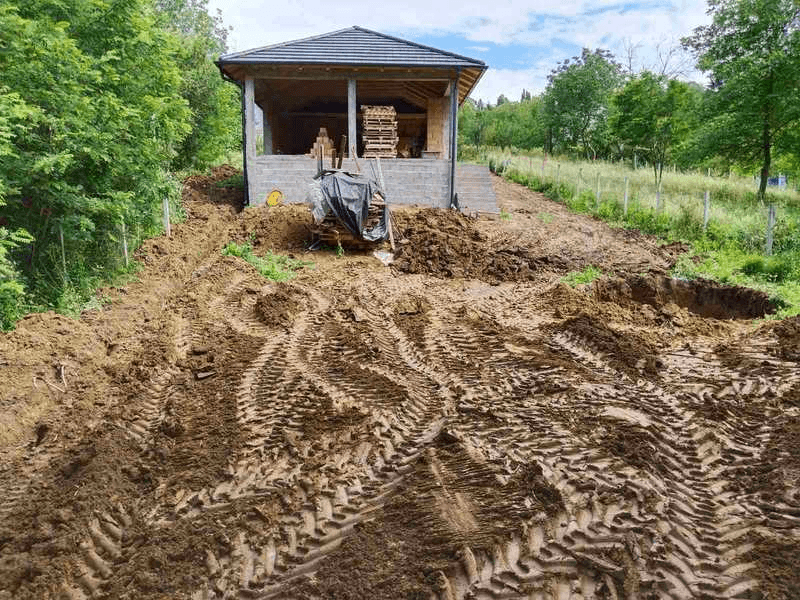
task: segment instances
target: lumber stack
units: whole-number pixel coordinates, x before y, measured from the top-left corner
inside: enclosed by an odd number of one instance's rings
[[[364,145],[364,158],[395,158],[397,154],[398,135],[397,128],[397,116],[394,106],[374,106],[362,105],[362,138]]]
[[[307,155],[310,157],[318,157],[321,149],[323,153],[323,158],[332,157],[334,150],[334,143],[329,137],[325,127],[320,127],[318,135]]]
[[[315,240],[318,240],[324,244],[334,247],[340,244],[349,248],[362,249],[373,248],[377,243],[360,239],[353,235],[331,212],[317,225],[310,226],[310,230]],[[385,203],[380,195],[374,194],[368,210],[368,215],[365,225],[368,230],[378,224],[383,215]]]

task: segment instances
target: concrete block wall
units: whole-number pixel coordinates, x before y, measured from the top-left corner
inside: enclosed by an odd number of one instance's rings
[[[432,159],[381,159],[381,169],[383,173],[388,199],[391,204],[421,205],[445,208],[449,206],[449,161]],[[247,172],[250,202],[254,205],[265,203],[268,195],[274,190],[281,190],[285,203],[305,202],[309,185],[317,169],[317,160],[304,156],[276,155],[261,155],[249,161]],[[456,179],[460,203],[472,211],[497,212],[488,169],[474,165],[458,165]],[[375,161],[361,158],[357,160],[362,173],[372,177]],[[343,168],[351,172],[356,172],[355,162],[348,158],[343,164]]]

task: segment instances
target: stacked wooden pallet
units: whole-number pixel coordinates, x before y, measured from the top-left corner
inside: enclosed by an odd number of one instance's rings
[[[334,150],[334,143],[329,137],[325,127],[321,127],[317,137],[311,148],[307,154],[310,157],[318,157],[321,149],[323,157],[332,157]]]
[[[394,106],[375,106],[361,105],[363,125],[362,132],[362,138],[364,145],[364,158],[395,158],[397,154],[398,137],[396,112]]]

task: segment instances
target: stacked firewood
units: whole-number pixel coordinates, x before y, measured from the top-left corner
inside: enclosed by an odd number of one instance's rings
[[[350,232],[335,216],[333,212],[329,212],[320,223],[309,227],[314,238],[325,244],[332,246],[343,245],[351,248],[364,249],[374,247],[376,243],[361,239]],[[374,194],[368,210],[368,214],[364,229],[371,229],[379,223],[384,213],[385,202],[379,194]]]
[[[364,158],[395,158],[397,154],[398,137],[396,111],[393,106],[372,106],[362,105],[362,138],[364,145]]]
[[[321,150],[323,157],[331,157],[334,151],[334,146],[333,141],[329,138],[326,127],[321,127],[317,137],[311,148],[307,154],[310,157],[318,157]]]

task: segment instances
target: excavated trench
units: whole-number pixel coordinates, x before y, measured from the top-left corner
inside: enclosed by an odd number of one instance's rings
[[[176,238],[145,247],[145,273],[104,311],[71,323],[51,315],[25,323],[3,340],[3,356],[18,357],[0,383],[12,392],[4,406],[20,416],[16,437],[4,445],[0,481],[0,599],[442,598],[584,599],[595,598],[793,598],[798,588],[799,475],[800,333],[796,319],[752,326],[750,319],[769,311],[767,299],[752,290],[668,279],[661,251],[589,220],[576,223],[549,204],[553,217],[587,229],[585,244],[553,255],[554,230],[533,227],[545,200],[497,185],[500,197],[530,204],[529,213],[511,211],[525,235],[499,222],[474,222],[452,214],[426,210],[397,214],[405,238],[392,269],[367,255],[303,254],[316,263],[288,283],[269,283],[242,261],[218,253],[225,241],[256,233],[257,248],[301,252],[305,215],[298,206],[237,212],[202,197],[209,181],[198,181],[185,192],[190,221],[176,228]],[[565,272],[597,259],[617,275],[574,290],[558,281]],[[40,366],[55,362],[67,367],[65,392],[52,388],[53,374]],[[27,384],[34,372],[51,386]],[[602,254],[590,240],[605,239]],[[201,238],[205,226],[217,237]]]

